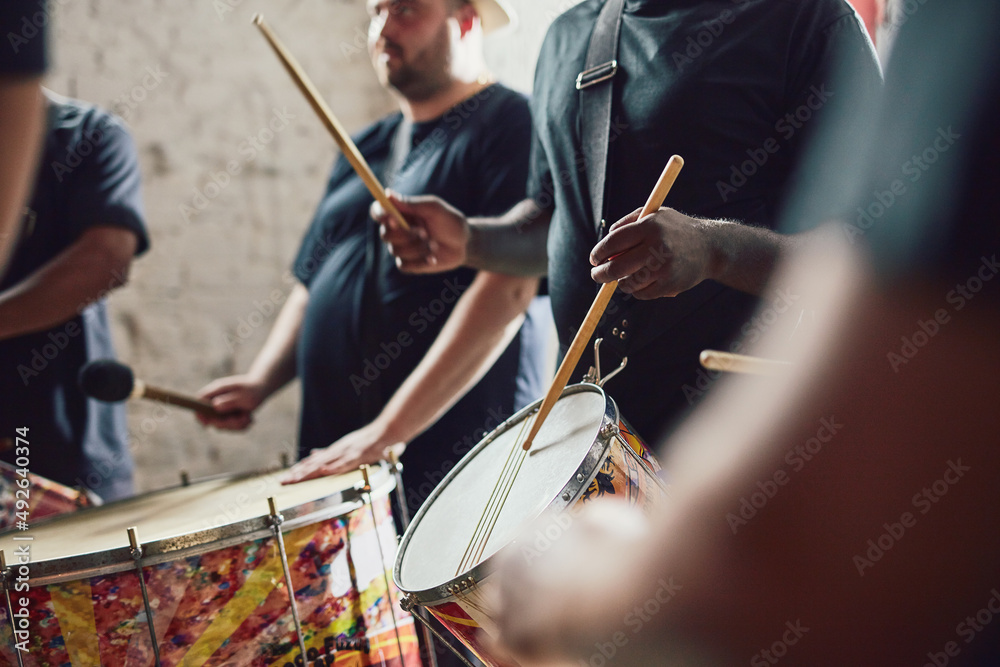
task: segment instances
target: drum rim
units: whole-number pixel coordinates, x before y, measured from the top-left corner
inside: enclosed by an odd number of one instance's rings
[[[138,564],[147,567],[273,536],[270,514],[263,514],[236,522],[148,542],[142,542],[142,525],[137,526],[137,535],[143,552]],[[135,569],[137,564],[128,545],[107,550],[26,563],[31,588],[107,575]],[[283,510],[281,528],[283,534],[304,526],[348,514],[365,505],[363,481],[351,486]],[[395,489],[396,480],[388,464],[382,462],[369,468],[372,499],[387,496]],[[223,479],[238,481],[276,472],[272,471],[215,475],[192,482],[188,485]],[[135,498],[127,498],[65,515],[58,515],[52,519],[79,517],[83,513],[102,511],[106,508],[126,505]],[[145,497],[166,494],[186,485],[141,494]],[[8,560],[8,568],[21,567]],[[127,543],[127,535],[123,532],[123,541]]]
[[[529,415],[537,410],[543,399],[539,399],[518,411],[490,432],[465,455],[432,491],[411,521],[399,543],[393,569],[393,582],[402,594],[421,606],[432,606],[455,598],[454,590],[467,588],[481,583],[494,571],[497,560],[510,549],[513,542],[504,545],[496,552],[468,570],[438,585],[419,590],[406,587],[401,583],[401,567],[413,534],[421,520],[442,491],[476,455],[497,437],[519,423]],[[540,513],[562,511],[575,504],[587,489],[599,471],[604,457],[617,433],[605,435],[608,423],[618,426],[619,410],[616,403],[600,386],[585,381],[565,387],[559,399],[577,393],[592,391],[600,394],[605,402],[604,413],[598,433],[583,460],[554,498]]]

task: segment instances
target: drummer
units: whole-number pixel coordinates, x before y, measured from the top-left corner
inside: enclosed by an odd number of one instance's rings
[[[614,368],[627,357],[627,366],[607,388],[641,435],[653,441],[704,395],[709,379],[697,364],[702,348],[730,349],[758,302],[756,298],[780,254],[793,244],[793,238],[771,232],[800,153],[826,107],[838,102],[829,71],[838,50],[859,54],[855,74],[873,93],[881,84],[880,70],[869,39],[855,12],[843,0],[785,3],[772,0],[708,1],[677,3],[643,0],[625,1],[613,83],[610,112],[601,112],[601,83],[578,92],[573,83],[585,68],[588,40],[604,2],[588,0],[563,13],[550,27],[538,60],[532,106],[535,129],[528,197],[499,218],[477,218],[437,198],[395,199],[413,229],[401,230],[380,212],[386,239],[404,271],[425,274],[465,265],[526,275],[547,275],[559,340],[565,350],[583,321],[599,284],[621,279],[594,338],[602,338],[602,367]],[[663,209],[639,222],[634,219],[672,153],[687,161]],[[585,119],[608,144],[603,204],[596,216],[592,181],[606,166],[591,137],[581,138],[580,128]],[[778,312],[801,307],[795,294],[783,292],[770,305]],[[593,359],[585,355],[572,377],[581,378]]]
[[[972,0],[930,0],[902,27],[886,77],[886,99],[863,149],[836,154],[836,147],[855,142],[851,134],[834,133],[815,159],[831,164],[828,177],[807,193],[832,192],[854,213],[827,240],[784,267],[779,285],[793,285],[819,308],[816,334],[797,344],[793,371],[783,379],[736,378],[671,441],[667,463],[676,482],[667,511],[642,530],[626,534],[614,525],[580,521],[533,563],[511,558],[500,631],[526,665],[551,664],[559,657],[571,664],[931,665],[1000,665],[1000,536],[1000,456],[996,399],[1000,392],[1000,262],[1000,227],[994,218],[1000,203],[1000,132],[994,116],[1000,101],[1000,47],[995,38],[1000,5]],[[871,224],[858,216],[900,186],[906,191]],[[769,351],[791,347],[778,326],[761,341]]]
[[[107,501],[133,495],[132,472],[124,405],[104,403],[86,397],[77,385],[77,372],[90,359],[113,357],[105,296],[126,282],[133,257],[146,251],[149,244],[143,215],[137,154],[130,135],[120,120],[99,107],[46,92],[48,131],[31,201],[24,212],[20,237],[9,268],[0,283],[0,443],[10,446],[0,453],[3,460],[14,463],[14,429],[26,428],[31,451],[29,471],[70,486],[85,486]]]
[[[248,428],[257,407],[297,375],[303,386],[298,448],[302,457],[317,450],[292,470],[288,479],[296,480],[353,469],[384,458],[388,447],[409,443],[402,457],[410,513],[414,511],[452,466],[479,438],[543,391],[542,368],[547,341],[540,320],[550,319],[547,303],[537,304],[518,335],[520,318],[535,297],[539,279],[457,269],[440,276],[414,277],[400,273],[382,246],[368,212],[372,199],[343,157],[335,163],[327,187],[293,265],[298,281],[263,347],[245,374],[215,380],[200,391],[225,417],[202,419],[203,423],[231,430]],[[361,131],[355,139],[359,149],[383,182],[404,193],[434,192],[482,215],[497,215],[524,197],[530,139],[530,115],[525,98],[494,81],[483,61],[481,37],[511,21],[496,0],[371,0],[370,54],[379,82],[390,91],[401,109]],[[382,409],[439,336],[456,344],[430,390],[402,409],[388,413]],[[445,415],[455,382],[466,382],[466,372],[483,380],[462,385],[474,389]]]

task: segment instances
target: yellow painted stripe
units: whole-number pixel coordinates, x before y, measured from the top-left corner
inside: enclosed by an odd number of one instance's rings
[[[476,622],[468,619],[464,619],[451,616],[443,613],[437,610],[432,611],[435,615],[452,622],[467,626],[476,628],[480,627]]]
[[[54,612],[58,620],[70,661],[74,665],[100,665],[99,645],[90,584],[88,580],[84,580],[52,585],[48,587]]]
[[[180,663],[182,667],[202,667],[208,660],[249,616],[263,603],[279,582],[284,584],[284,574],[277,545],[272,543],[270,556],[254,570],[231,600],[224,606],[216,617],[187,652]],[[283,536],[290,566],[296,561],[301,551],[312,539],[316,531],[315,526],[306,526]]]

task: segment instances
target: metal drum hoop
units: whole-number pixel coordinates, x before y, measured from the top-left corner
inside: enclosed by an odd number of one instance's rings
[[[409,542],[424,515],[447,486],[478,453],[488,446],[501,434],[519,424],[539,408],[542,401],[538,400],[507,419],[485,437],[457,463],[425,501],[401,539],[393,569],[393,577],[396,587],[413,602],[421,606],[433,605],[453,598],[455,590],[466,589],[475,583],[482,582],[495,568],[495,563],[513,543],[507,544],[469,570],[435,587],[418,591],[412,591],[402,585],[400,580],[402,560],[406,555]],[[598,434],[580,465],[542,512],[563,511],[577,502],[590,485],[600,470],[601,464],[614,439],[619,435],[618,423],[619,413],[617,405],[597,384],[584,383],[568,386],[559,398],[582,392],[597,392],[604,398],[605,408]]]
[[[145,567],[205,553],[214,550],[273,536],[272,519],[268,511],[267,498],[260,498],[264,513],[257,517],[190,533],[142,543],[141,565]],[[136,563],[128,543],[110,550],[29,563],[29,576],[32,587],[47,585],[136,569]],[[365,505],[362,481],[353,486],[281,511],[284,520],[281,524],[282,534],[297,528],[344,515]],[[384,464],[372,469],[372,496],[390,495],[396,484],[395,478]],[[97,507],[84,509],[61,517],[54,517],[52,521],[66,520],[115,507],[127,505],[131,499],[123,499]],[[258,477],[261,472],[235,476],[215,476],[191,484],[228,477],[236,481]],[[153,492],[144,496],[167,495],[173,488]],[[142,537],[142,526],[138,525],[138,536]]]

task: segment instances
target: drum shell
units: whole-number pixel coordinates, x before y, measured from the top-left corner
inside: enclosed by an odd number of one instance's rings
[[[162,666],[192,664],[282,666],[295,663],[299,654],[280,557],[267,515],[143,545],[143,578],[151,601]],[[394,627],[398,625],[406,664],[419,664],[412,620],[398,611],[398,594],[390,584],[388,596],[384,576],[372,576],[362,583],[352,578],[365,562],[377,565],[380,556],[373,538],[378,535],[389,559],[396,544],[388,496],[395,484],[387,473],[374,471],[371,506],[354,487],[283,511],[286,521],[282,529],[296,600],[302,620],[310,667],[326,663],[326,647],[369,630],[373,658],[357,651],[338,652],[341,660],[353,653],[356,665],[381,664],[380,655],[389,665],[400,665]],[[26,665],[152,665],[153,653],[139,579],[128,546],[105,552],[29,564],[28,591],[11,591],[14,602],[25,596],[30,611],[28,653],[21,653]],[[0,657],[16,665],[7,609],[1,613],[3,640]],[[106,507],[128,505],[127,500]]]
[[[620,413],[611,397],[607,397],[605,416],[599,433],[579,470],[546,509],[550,512],[576,512],[597,498],[614,497],[639,507],[648,513],[665,499],[665,486],[658,477],[659,467],[645,442],[639,437]],[[483,644],[482,632],[495,638],[497,634],[492,618],[497,583],[491,577],[500,553],[494,555],[469,570],[437,587],[421,590],[410,590],[400,583],[401,562],[406,552],[409,537],[422,516],[418,513],[402,541],[394,570],[396,586],[415,603],[424,607],[486,664],[492,667],[509,667],[513,665],[490,655],[491,650]],[[500,426],[465,457],[472,457],[491,442],[494,435],[524,418],[536,406],[530,406]],[[442,485],[448,482],[447,477],[424,506],[430,506]],[[581,389],[600,390],[592,386],[576,385],[566,391]],[[449,476],[458,474],[462,465],[461,461]],[[515,545],[507,545],[501,551],[511,550]]]

